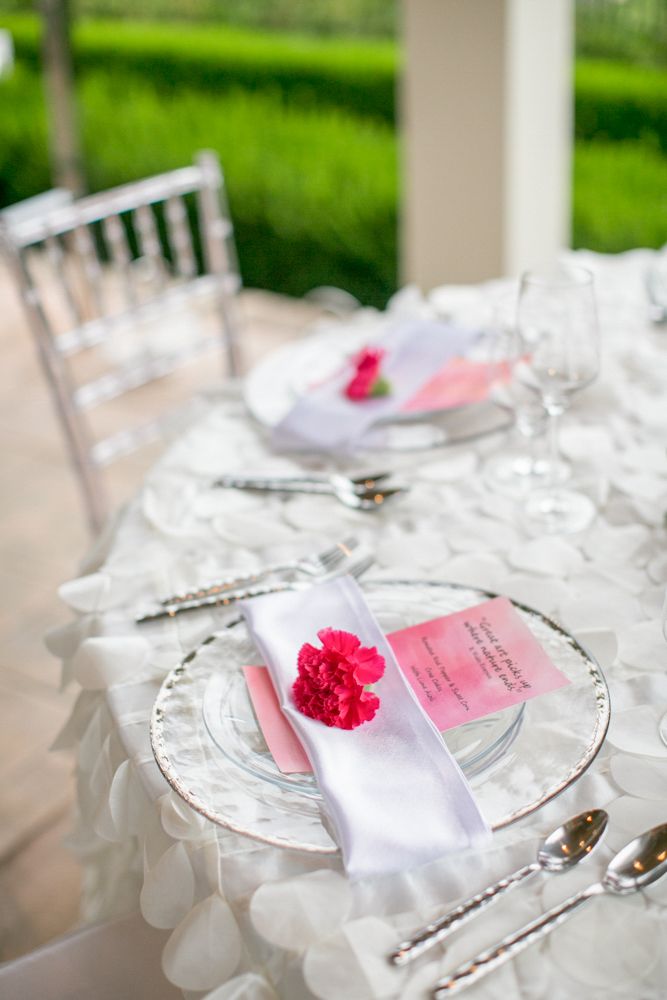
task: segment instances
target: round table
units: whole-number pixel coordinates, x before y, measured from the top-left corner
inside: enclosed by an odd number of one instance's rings
[[[87,559],[81,575],[59,591],[76,618],[47,637],[50,650],[62,659],[63,681],[79,685],[80,693],[56,747],[77,747],[77,822],[70,841],[85,867],[83,917],[98,920],[139,906],[148,923],[171,932],[163,953],[164,973],[188,996],[219,1000],[425,998],[437,977],[599,876],[613,853],[639,832],[667,819],[667,747],[659,739],[658,720],[667,707],[667,649],[659,621],[667,580],[667,550],[664,521],[667,504],[667,330],[649,326],[644,287],[648,250],[613,257],[581,252],[570,256],[595,272],[602,338],[602,370],[599,380],[577,400],[563,428],[562,443],[578,483],[594,497],[600,514],[588,530],[574,536],[538,537],[524,523],[516,499],[492,493],[483,479],[484,463],[504,445],[500,434],[413,454],[381,456],[412,482],[411,493],[371,515],[346,509],[332,498],[260,496],[209,487],[219,474],[250,468],[288,474],[299,468],[297,459],[271,454],[266,432],[248,417],[238,388],[229,387],[173,445]],[[563,794],[526,819],[496,834],[484,854],[468,852],[391,878],[349,884],[337,856],[311,856],[269,846],[212,825],[170,789],[154,761],[149,738],[150,713],[164,675],[206,636],[223,627],[230,613],[215,608],[141,628],[133,624],[135,613],[161,597],[269,561],[317,550],[350,533],[371,544],[377,557],[369,578],[432,578],[495,590],[537,608],[564,625],[596,655],[610,685],[613,721],[595,764]],[[597,899],[551,936],[469,990],[467,996],[481,998],[647,1000],[667,995],[667,884],[667,880],[631,897]],[[566,818],[592,806],[606,807],[611,818],[605,844],[567,875],[537,877],[458,933],[444,951],[438,947],[404,970],[391,967],[385,957],[396,942],[458,901],[534,858],[539,839]],[[412,288],[402,291],[387,308],[396,315],[430,316],[443,311],[448,300],[473,312],[503,287],[496,282],[462,292],[444,288],[425,299]],[[322,460],[320,468],[345,470],[344,462]]]

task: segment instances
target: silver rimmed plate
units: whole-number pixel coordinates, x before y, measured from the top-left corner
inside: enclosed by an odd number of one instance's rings
[[[372,317],[359,324],[328,328],[303,339],[288,343],[271,352],[254,367],[245,378],[243,386],[244,401],[252,417],[267,428],[275,427],[300,397],[313,385],[331,376],[363,346],[378,338],[387,322],[385,317]],[[365,436],[364,450],[409,451],[427,449],[476,438],[507,429],[514,420],[509,411],[486,401],[431,411],[398,413],[379,421],[376,428]],[[484,344],[483,340],[471,349],[471,357],[484,355]]]
[[[319,794],[312,778],[302,775],[282,776],[267,758],[268,754],[248,701],[241,688],[242,666],[257,662],[257,654],[243,623],[210,636],[166,677],[155,704],[151,722],[151,741],[158,765],[173,789],[193,808],[221,826],[268,844],[327,855],[338,850],[321,820]],[[514,602],[515,608],[570,684],[518,707],[450,730],[443,737],[466,771],[485,818],[493,829],[503,828],[539,808],[575,781],[593,761],[604,739],[610,716],[609,696],[603,674],[592,656],[566,631],[540,613]],[[470,607],[497,594],[435,581],[364,581],[364,593],[385,633]]]

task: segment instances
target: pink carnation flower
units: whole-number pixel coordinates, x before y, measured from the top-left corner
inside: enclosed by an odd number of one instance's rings
[[[323,647],[319,648],[309,643],[303,644],[298,655],[298,676],[293,686],[293,694],[297,708],[304,714],[328,725],[346,729],[352,729],[373,718],[379,706],[378,696],[364,689],[366,685],[378,680],[384,672],[385,662],[375,647],[362,647],[358,637],[345,631],[326,628],[317,633]]]
[[[350,400],[357,401],[365,399],[372,394],[374,389],[381,380],[380,369],[382,360],[386,352],[380,348],[373,348],[365,347],[354,358],[355,372],[345,389],[345,394]],[[384,392],[389,391],[387,385]]]
[[[351,729],[373,719],[380,704],[379,698],[373,693],[366,691],[358,686],[349,688],[339,693],[338,716],[338,721],[330,723],[344,729]]]
[[[328,726],[337,726],[340,714],[339,697],[329,689],[318,689],[314,687],[304,678],[298,677],[293,686],[293,692],[296,705],[299,710],[308,717],[322,721]]]

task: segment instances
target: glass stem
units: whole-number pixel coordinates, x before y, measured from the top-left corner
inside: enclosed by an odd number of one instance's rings
[[[560,424],[559,419],[562,412],[560,409],[549,407],[548,411],[549,419],[549,427],[548,431],[549,441],[549,459],[548,488],[555,492],[558,481],[557,469],[560,458],[559,443],[559,428]]]
[[[531,473],[536,476],[540,474],[540,466],[544,460],[544,432],[540,433],[534,433],[529,440],[529,449]]]

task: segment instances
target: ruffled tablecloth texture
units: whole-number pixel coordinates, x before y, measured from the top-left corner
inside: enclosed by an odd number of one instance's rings
[[[415,484],[409,496],[369,517],[324,498],[258,496],[206,488],[214,475],[244,469],[290,473],[296,464],[267,450],[265,433],[251,423],[236,392],[229,390],[201,422],[176,443],[89,558],[80,578],[61,587],[61,597],[77,615],[72,623],[49,634],[48,646],[63,662],[63,684],[76,683],[82,690],[56,747],[77,747],[78,815],[70,843],[85,865],[84,917],[102,919],[139,905],[149,924],[172,931],[162,957],[166,975],[190,998],[260,1000],[426,998],[431,984],[442,973],[599,875],[611,854],[636,833],[667,818],[667,748],[659,740],[656,721],[667,708],[667,646],[660,629],[660,610],[667,583],[667,546],[663,521],[667,505],[667,333],[648,326],[642,274],[650,254],[636,251],[617,257],[572,255],[596,272],[604,347],[601,379],[578,399],[563,431],[564,449],[599,506],[600,516],[580,537],[532,537],[517,515],[516,502],[487,490],[481,472],[485,458],[502,446],[502,438],[489,438],[416,455],[391,455],[388,460]],[[148,721],[161,680],[176,661],[227,620],[221,610],[183,616],[143,631],[130,625],[134,612],[162,595],[213,579],[223,570],[243,570],[325,545],[350,532],[374,546],[378,560],[369,577],[434,578],[495,589],[555,617],[597,654],[611,687],[613,720],[607,740],[593,767],[574,785],[535,815],[496,835],[489,850],[438,862],[403,875],[352,886],[344,877],[338,860],[279,850],[214,827],[169,790],[150,753]],[[469,990],[472,998],[656,1000],[667,993],[667,878],[638,896],[596,900],[545,941]],[[437,948],[405,971],[389,967],[384,956],[398,940],[460,899],[533,858],[539,839],[564,819],[587,806],[607,807],[611,820],[607,841],[586,864],[563,876],[542,876],[512,895],[452,939],[446,956]],[[408,288],[389,307],[395,315],[432,315],[451,304],[456,319],[477,321],[504,285],[495,282],[470,293],[440,291],[427,301]]]

